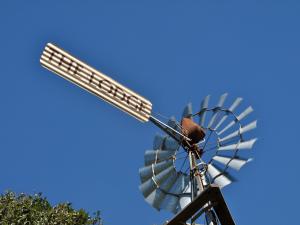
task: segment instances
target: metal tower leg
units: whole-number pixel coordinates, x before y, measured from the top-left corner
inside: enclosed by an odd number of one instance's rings
[[[205,214],[206,221],[207,225],[218,225],[217,219],[214,212],[212,210],[208,210]]]
[[[189,151],[190,170],[191,174],[193,174],[193,178],[192,176],[191,179],[195,178],[196,182],[197,183],[193,182],[191,183],[196,184],[196,189],[194,186],[193,189],[198,191],[194,192],[196,193],[196,196],[192,196],[192,198],[196,197],[197,196],[204,191],[205,187],[207,184],[206,178],[204,174],[201,173],[197,164],[195,154],[191,151]],[[207,225],[218,225],[217,219],[214,212],[210,209],[207,209],[206,213],[205,211],[205,216]],[[209,206],[207,205],[207,203],[205,207]]]

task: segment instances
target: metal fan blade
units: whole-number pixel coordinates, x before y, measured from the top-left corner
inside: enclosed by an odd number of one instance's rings
[[[154,179],[150,179],[140,185],[139,186],[140,191],[141,191],[145,198],[147,198],[157,187],[157,186],[153,180]]]
[[[232,183],[232,181],[225,175],[223,174],[219,176],[214,179],[214,183],[215,183],[222,188]]]
[[[168,121],[167,124],[169,126],[176,130],[180,131],[180,128],[178,127],[178,123],[175,118],[175,117],[172,116]]]
[[[188,104],[184,109],[182,116],[182,118],[189,118],[193,115],[192,112],[192,105],[193,104],[189,103]]]
[[[165,194],[164,192],[163,192],[159,189],[155,189],[154,191],[145,198],[145,201],[158,210],[160,210],[159,206],[157,206],[157,201],[164,198]]]
[[[229,179],[229,178],[220,172],[214,165],[210,164],[208,164],[208,172],[212,179],[213,179],[214,183],[215,183],[222,188],[228,185],[233,182]]]
[[[145,153],[144,157],[145,161],[145,165],[147,166],[154,163],[161,162],[165,160],[171,159],[174,153],[174,151],[170,151],[154,150],[147,150]]]
[[[253,160],[252,159],[252,158],[246,160],[238,158],[239,157],[233,158],[221,156],[214,156],[213,159],[214,160],[223,164],[226,166],[228,166],[236,170],[241,170],[239,169],[247,163]]]
[[[146,199],[154,190],[158,188],[160,184],[164,182],[172,172],[177,171],[174,169],[175,168],[171,166],[157,175],[152,177],[144,182],[139,186],[139,188],[143,194]]]
[[[230,105],[229,111],[232,112],[239,106],[243,99],[241,98],[237,98],[231,106]],[[227,119],[228,115],[224,115],[220,120],[214,129],[217,130],[223,123],[226,119]]]
[[[150,194],[146,199],[146,201],[159,211],[161,209],[161,205],[167,194],[174,184],[177,178],[177,172],[174,170],[170,175],[168,179],[161,185],[159,189],[157,189]]]
[[[200,124],[203,128],[205,122],[206,110],[208,107],[210,96],[211,95],[209,95],[205,97],[201,104],[201,107],[200,112],[201,112],[199,116],[201,116],[200,123]]]
[[[222,95],[221,96],[218,103],[216,107],[218,109],[222,107],[228,95],[228,93],[225,93]],[[217,109],[215,112],[214,110],[214,112],[209,123],[208,124],[208,128],[211,128],[214,123],[217,116],[219,112]]]
[[[243,98],[240,98],[240,97],[236,99],[229,109],[229,111],[233,112],[240,104],[242,102]]]
[[[177,179],[178,175],[178,171],[177,173],[175,169],[174,170],[169,177],[165,182],[161,184],[160,188],[166,192],[167,192],[172,188],[174,184]]]
[[[241,132],[242,134],[252,130],[256,128],[257,126],[257,121],[258,120],[254,121],[245,126],[244,125],[241,129]]]
[[[256,128],[257,126],[257,121],[253,121],[253,122],[249,124],[230,134],[225,137],[220,139],[219,142],[223,142],[237,136],[241,134],[243,134]]]
[[[166,150],[173,151],[173,152],[177,150],[179,147],[180,146],[178,142],[173,139],[173,138],[169,136],[165,138],[165,141],[163,146],[163,150]]]
[[[238,142],[240,143],[224,146],[222,146],[218,148],[218,151],[226,150],[230,150],[245,149],[251,149],[254,144],[257,140],[257,138],[247,141],[243,142]]]
[[[167,195],[164,200],[162,204],[162,208],[163,208],[171,212],[176,213],[177,211],[178,201],[179,203],[179,197],[178,197],[175,195]],[[184,188],[184,175],[182,174],[178,174],[177,178],[173,186],[169,191],[175,194],[180,194]]]
[[[223,106],[226,99],[228,95],[228,93],[224,93],[223,96],[222,94],[217,105],[218,108],[221,108]]]
[[[141,180],[142,183],[151,178],[152,176],[157,174],[164,170],[165,170],[170,167],[173,167],[173,160],[168,160],[156,164],[152,164],[152,165],[140,168],[139,171],[140,176]]]
[[[161,134],[156,134],[154,138],[153,144],[153,148],[154,150],[161,149],[162,149],[163,144],[164,142],[165,136],[159,135]]]
[[[170,167],[156,175],[155,175],[154,179],[157,185],[160,186],[163,182],[167,180],[171,173],[177,172],[176,171],[174,167],[175,166],[172,166]]]
[[[230,128],[238,121],[240,121],[252,112],[253,112],[253,109],[250,105],[249,107],[238,116],[237,116],[236,120],[233,121],[227,125],[224,129],[219,132],[218,131],[218,135],[220,135]]]
[[[181,127],[180,123],[177,122],[175,118],[176,117],[171,117],[167,123],[167,125],[171,127],[180,133],[181,133]],[[180,138],[182,137],[178,134],[174,132],[172,132],[175,137],[177,137],[178,140],[182,139]]]
[[[238,116],[237,119],[238,120],[240,121],[252,112],[253,112],[253,108],[250,106]]]
[[[190,178],[186,176],[185,178],[185,182],[186,184],[185,188],[182,192],[182,195],[179,199],[179,209],[180,211],[186,207],[192,200],[191,199],[191,184],[189,179]]]

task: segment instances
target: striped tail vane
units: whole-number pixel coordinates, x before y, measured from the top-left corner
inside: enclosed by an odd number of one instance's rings
[[[54,44],[48,43],[45,48],[40,59],[42,66],[77,85],[109,103],[131,115],[142,122],[147,122],[151,114],[152,106],[151,102],[107,76],[76,58]]]

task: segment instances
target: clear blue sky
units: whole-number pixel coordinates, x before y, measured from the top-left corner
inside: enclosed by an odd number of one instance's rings
[[[144,150],[151,148],[153,135],[159,130],[148,123],[141,123],[77,87],[42,68],[39,63],[40,53],[47,42],[54,42],[86,62],[151,100],[154,105],[154,110],[168,116],[180,116],[183,106],[190,101],[197,105],[205,95],[210,94],[215,97],[227,91],[233,97],[243,96],[247,104],[251,104],[256,111],[251,117],[259,119],[259,129],[255,132],[260,139],[251,153],[256,159],[239,173],[239,182],[225,188],[223,193],[238,225],[266,224],[281,225],[295,223],[299,207],[299,140],[300,30],[300,1],[203,1],[199,0],[187,1],[90,1],[1,1],[0,6],[0,63],[1,67],[0,100],[0,147],[1,151],[0,176],[0,191],[10,190],[29,193],[43,192],[53,204],[63,201],[71,201],[76,208],[84,208],[91,212],[100,209],[106,225],[150,225],[171,217],[167,212],[158,213],[146,203],[138,189],[139,182],[138,169],[143,163]]]

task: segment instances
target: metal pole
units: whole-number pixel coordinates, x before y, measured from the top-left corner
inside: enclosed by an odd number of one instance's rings
[[[204,186],[202,181],[200,172],[196,162],[196,158],[193,152],[191,151],[189,151],[190,170],[192,174],[193,173],[196,180],[197,186],[200,189],[196,192],[197,194],[198,195],[204,190]]]
[[[201,173],[197,164],[195,154],[191,151],[189,151],[190,170],[190,173],[193,174],[193,178],[192,176],[191,179],[195,178],[197,186],[195,189],[197,190],[197,188],[198,187],[198,191],[197,191],[196,191],[196,195],[198,195],[202,192],[204,191],[205,186],[206,182],[206,178],[204,174],[201,174]],[[208,209],[205,213],[205,215],[206,221],[208,225],[218,225],[214,212],[212,210]],[[196,196],[192,196],[193,199]],[[190,183],[195,183],[193,182],[192,182]],[[192,188],[194,188],[193,186]]]

